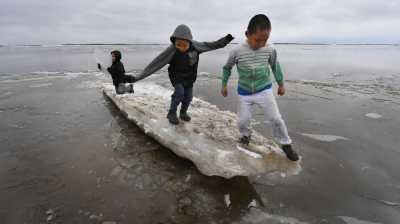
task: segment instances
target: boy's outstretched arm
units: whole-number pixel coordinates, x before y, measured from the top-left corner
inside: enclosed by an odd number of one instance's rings
[[[275,49],[274,48],[271,56],[269,59],[269,63],[272,71],[274,75],[275,79],[279,86],[278,89],[278,95],[282,96],[283,95],[285,94],[285,89],[284,85],[283,74],[278,60],[277,59],[277,53]]]
[[[219,40],[211,42],[204,42],[192,41],[193,46],[201,53],[203,53],[209,51],[214,50],[225,47],[225,46],[231,42],[234,38],[231,34],[229,34],[224,37],[219,39]]]
[[[221,93],[225,98],[228,94],[227,86],[229,78],[231,75],[231,71],[233,67],[236,63],[236,59],[235,52],[233,51],[231,51],[229,55],[228,59],[224,67],[223,66],[222,84]]]
[[[159,70],[163,67],[170,62],[175,52],[175,47],[172,45],[171,45],[161,53],[149,64],[146,67],[142,72],[142,73],[135,77],[135,81],[138,81],[147,77],[151,75]]]

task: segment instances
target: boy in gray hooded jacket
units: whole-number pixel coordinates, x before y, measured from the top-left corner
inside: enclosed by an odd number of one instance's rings
[[[180,119],[184,121],[190,121],[191,119],[187,112],[188,109],[192,100],[193,85],[197,77],[197,71],[200,54],[209,51],[225,47],[228,43],[232,41],[233,37],[229,34],[219,40],[212,42],[198,42],[193,40],[190,28],[187,26],[182,24],[177,27],[170,38],[172,44],[155,58],[143,71],[140,75],[135,78],[135,82],[145,78],[156,72],[167,64],[169,64],[168,71],[170,80],[175,90],[171,98],[171,102],[169,111],[167,117],[170,123],[175,125],[179,124],[179,120],[177,116],[177,109],[180,103],[181,104],[180,115]]]

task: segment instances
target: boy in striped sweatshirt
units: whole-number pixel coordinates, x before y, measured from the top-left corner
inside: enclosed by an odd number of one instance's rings
[[[266,15],[259,14],[250,19],[246,33],[247,41],[241,44],[231,51],[226,64],[223,68],[222,86],[221,93],[225,98],[228,94],[227,85],[231,72],[233,66],[236,65],[239,77],[238,84],[238,126],[241,137],[239,141],[243,144],[249,144],[251,137],[250,121],[251,119],[251,106],[255,104],[260,106],[268,120],[272,123],[273,131],[273,135],[280,144],[288,159],[296,161],[300,158],[291,146],[292,141],[288,133],[286,125],[279,111],[279,109],[272,91],[271,69],[278,86],[278,95],[285,95],[285,90],[283,76],[277,57],[277,51],[271,46],[266,44],[271,31],[271,26],[270,21]]]

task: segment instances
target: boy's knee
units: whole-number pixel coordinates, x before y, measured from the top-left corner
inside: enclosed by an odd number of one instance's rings
[[[245,121],[243,120],[238,120],[237,122],[237,126],[240,128],[246,126],[247,126]]]
[[[178,92],[175,92],[172,96],[173,99],[180,102],[183,101],[184,97],[184,95]]]
[[[270,119],[270,123],[271,122],[274,124],[278,124],[279,125],[283,123],[284,123],[284,122],[281,116],[276,116],[278,117],[274,117]]]
[[[172,98],[178,101],[183,101],[184,97],[184,92],[177,89],[176,89],[172,96]]]

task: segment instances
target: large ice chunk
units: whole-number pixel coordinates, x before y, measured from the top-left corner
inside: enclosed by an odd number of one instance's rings
[[[236,125],[237,117],[233,112],[219,110],[216,106],[197,98],[194,98],[188,113],[192,116],[192,121],[187,123],[181,122],[176,126],[170,124],[166,118],[172,92],[164,87],[151,83],[142,82],[135,85],[135,94],[130,94],[116,95],[114,87],[110,84],[103,84],[103,92],[109,97],[128,119],[136,124],[147,134],[172,151],[179,156],[183,157],[192,161],[197,167],[201,173],[210,176],[214,175],[229,178],[236,176],[245,176],[276,172],[284,173],[289,175],[296,174],[300,171],[300,162],[293,162],[288,160],[278,146],[271,140],[254,131],[252,137],[252,142],[249,147],[239,146],[237,142],[239,135]]]

